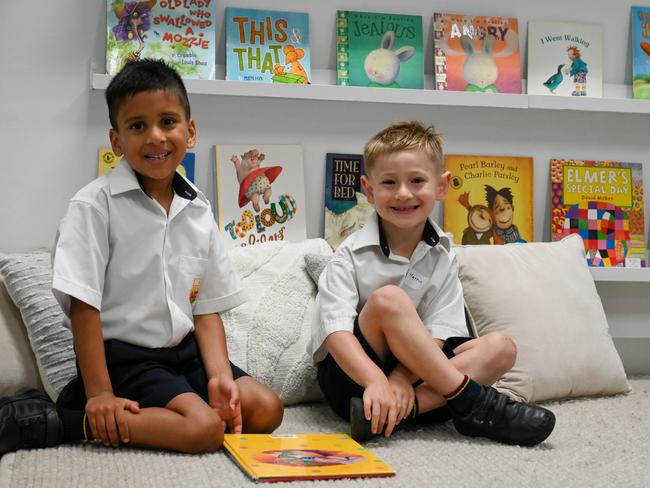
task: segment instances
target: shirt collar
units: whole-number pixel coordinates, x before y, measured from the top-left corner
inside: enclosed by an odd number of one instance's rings
[[[358,231],[359,234],[352,247],[353,251],[369,246],[379,246],[386,258],[390,255],[390,251],[381,222],[381,219],[375,211],[370,215],[363,228]],[[426,244],[433,248],[440,243],[448,250],[450,249],[450,241],[447,235],[429,218],[425,223],[422,239]]]
[[[140,189],[146,194],[147,193],[141,183],[140,177],[125,160],[121,160],[118,164],[108,175],[111,194],[114,196],[129,191]],[[172,185],[174,192],[181,197],[191,201],[197,197],[197,192],[188,180],[185,179],[180,173],[176,172],[173,178]]]

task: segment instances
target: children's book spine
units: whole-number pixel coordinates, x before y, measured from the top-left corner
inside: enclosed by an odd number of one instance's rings
[[[433,19],[434,65],[434,74],[435,90],[447,90],[447,76],[446,59],[444,51],[441,46],[444,34],[444,28],[442,18],[444,14],[438,13],[434,13]]]
[[[343,86],[349,85],[349,41],[348,18],[348,11],[337,11],[336,27],[337,31],[337,84]]]

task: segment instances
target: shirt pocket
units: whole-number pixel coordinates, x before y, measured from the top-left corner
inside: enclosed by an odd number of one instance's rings
[[[175,293],[174,300],[184,313],[191,317],[192,315],[192,308],[198,297],[201,289],[208,260],[203,258],[199,258],[187,256],[179,256],[177,272],[174,282],[174,287]]]

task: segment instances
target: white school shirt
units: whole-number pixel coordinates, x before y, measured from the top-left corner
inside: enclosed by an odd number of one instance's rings
[[[245,299],[239,278],[233,269],[216,227],[209,203],[203,194],[177,172],[173,179],[174,194],[168,216],[160,204],[144,192],[135,173],[126,161],[122,161],[113,171],[91,182],[73,197],[58,230],[53,251],[53,293],[69,317],[70,295],[99,310],[104,340],[116,339],[147,348],[170,347],[176,345],[194,328],[193,316],[225,311],[242,303]]]
[[[313,316],[311,341],[308,348],[315,362],[319,362],[325,358],[327,351],[324,341],[328,335],[336,331],[353,331],[354,321],[373,292],[382,286],[397,285],[409,295],[419,316],[433,337],[443,339],[454,336],[465,337],[469,335],[465,319],[462,287],[458,275],[458,263],[449,239],[433,221],[427,220],[422,239],[416,247],[410,259],[392,253],[387,244],[378,215],[374,212],[363,227],[345,240],[338,249],[319,278],[317,295]]]

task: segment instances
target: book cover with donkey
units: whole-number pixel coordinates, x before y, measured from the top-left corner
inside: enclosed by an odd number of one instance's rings
[[[197,79],[215,79],[215,2],[211,0],[149,0],[141,1],[107,0],[106,36],[106,70],[109,75],[116,75],[127,61],[148,58],[162,59],[175,68],[182,77]]]
[[[309,84],[311,79],[311,61],[309,39],[309,15],[305,13],[227,7],[226,12],[226,79],[238,81],[299,84]]]
[[[244,145],[215,145],[215,217],[224,239],[229,247],[253,245],[275,240],[299,241],[306,239],[305,198],[303,174],[303,162],[302,145],[281,145],[248,144]]]
[[[351,234],[363,227],[369,215],[374,211],[374,207],[368,201],[360,181],[361,176],[365,174],[364,159],[362,154],[356,154],[326,153],[324,238],[334,250]]]
[[[533,159],[529,157],[448,154],[444,157],[446,170],[452,172],[449,192],[444,202],[443,214],[445,231],[451,233],[456,244],[502,244],[528,242],[534,241],[533,186]]]
[[[602,97],[602,72],[603,68],[602,51],[602,28],[598,25],[558,22],[530,21],[528,25],[528,69],[527,94],[570,96]]]
[[[603,267],[646,267],[646,250],[644,232],[644,208],[642,164],[611,161],[577,160],[552,159],[551,164],[551,234],[553,242],[574,233],[580,234],[584,242],[587,262],[590,266]]]
[[[518,22],[517,18],[491,17],[444,13],[435,13],[433,17],[434,47],[434,69],[435,89],[442,90],[497,93],[521,93],[520,60]]]
[[[632,7],[631,12],[632,44],[633,66],[633,97],[637,99],[650,99],[650,7]]]
[[[337,85],[420,89],[424,87],[423,29],[421,16],[370,12],[347,11],[339,10],[336,15],[337,63]]]

